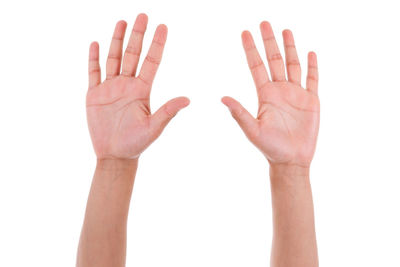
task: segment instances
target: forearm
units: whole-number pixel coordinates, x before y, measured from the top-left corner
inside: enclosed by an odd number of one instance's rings
[[[137,160],[98,160],[90,191],[86,209],[85,218],[81,234],[78,251],[77,262],[77,267],[106,266],[115,266],[113,267],[125,266],[126,250],[126,236],[127,220],[131,195],[138,163]]]
[[[273,213],[273,238],[271,260],[271,266],[275,267],[288,266],[305,267],[318,266],[318,261],[316,239],[314,221],[314,216],[312,195],[309,177],[309,168],[294,166],[289,167],[284,165],[271,165],[270,170],[271,190]]]

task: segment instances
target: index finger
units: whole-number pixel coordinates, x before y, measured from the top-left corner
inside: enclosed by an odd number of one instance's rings
[[[156,74],[159,65],[161,61],[164,48],[166,42],[167,34],[167,26],[162,24],[158,26],[154,35],[152,43],[150,47],[147,55],[143,63],[138,77],[144,84],[150,88],[152,84]]]
[[[250,32],[244,31],[242,34],[242,39],[243,47],[245,51],[248,64],[252,74],[257,90],[258,91],[262,89],[266,84],[269,80],[268,74],[264,64],[255,45],[254,41]]]

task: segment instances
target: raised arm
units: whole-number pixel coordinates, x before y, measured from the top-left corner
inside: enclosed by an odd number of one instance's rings
[[[318,266],[318,260],[314,221],[312,196],[309,175],[310,166],[315,149],[319,126],[318,72],[316,55],[312,51],[308,55],[308,72],[305,90],[301,85],[301,70],[292,33],[288,30],[283,31],[283,36],[286,59],[286,65],[282,58],[271,27],[268,22],[262,22],[260,27],[271,76],[271,80],[265,66],[256,48],[251,34],[247,31],[243,32],[242,37],[243,45],[251,72],[257,89],[259,106],[256,119],[237,101],[229,97],[225,97],[221,100],[230,110],[233,116],[248,138],[265,156],[269,163],[272,196],[273,218],[273,236],[271,260],[271,266],[276,267],[290,266],[297,267],[305,267]]]
[[[149,50],[138,75],[136,73],[141,52],[143,38],[148,20],[146,15],[140,14],[137,18],[124,54],[122,53],[124,36],[127,25],[123,20],[117,23],[112,40],[106,65],[106,78],[102,83],[99,59],[99,46],[96,42],[91,44],[89,54],[89,88],[87,94],[87,116],[89,129],[92,141],[97,158],[97,164],[87,204],[85,217],[78,249],[77,267],[125,266],[126,250],[126,233],[129,205],[137,167],[140,154],[160,135],[164,128],[177,112],[189,104],[189,100],[184,97],[175,98],[166,103],[153,114],[150,110],[150,92],[155,75],[160,63],[167,35],[167,28],[164,24],[158,26]]]

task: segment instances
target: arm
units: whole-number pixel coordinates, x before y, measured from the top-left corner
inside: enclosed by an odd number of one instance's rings
[[[273,214],[273,238],[271,258],[271,266],[318,266],[318,261],[316,239],[315,232],[312,193],[309,178],[309,168],[293,166],[270,166],[271,191]]]
[[[259,148],[269,162],[273,212],[273,237],[271,261],[271,266],[318,266],[317,250],[314,223],[312,196],[309,178],[309,169],[315,149],[319,126],[319,101],[317,93],[318,77],[316,55],[311,51],[308,56],[308,75],[305,89],[301,87],[301,71],[292,33],[288,29],[283,32],[286,60],[286,65],[283,61],[271,27],[268,22],[262,22],[260,27],[271,76],[271,80],[265,66],[256,48],[251,34],[245,30],[242,35],[243,45],[247,59],[257,90],[259,102],[258,113],[256,119],[237,101],[229,97],[225,97],[221,100],[230,110],[232,115],[251,142]]]
[[[161,133],[170,120],[176,115],[178,111],[189,104],[189,100],[183,96],[170,100],[153,114],[150,111],[150,90],[161,58],[167,35],[167,29],[165,25],[158,26],[149,50],[138,75],[136,71],[141,51],[143,38],[147,23],[147,16],[142,14],[137,17],[124,56],[122,49],[127,22],[121,21],[117,23],[112,40],[106,66],[106,79],[102,83],[99,61],[99,47],[97,43],[91,43],[89,54],[89,87],[86,100],[88,125],[93,145],[97,158],[97,164],[88,200],[85,217],[78,249],[77,267],[104,266],[125,266],[126,236],[126,227],[130,200],[136,172],[139,156]]]
[[[78,253],[77,266],[124,266],[126,255],[126,240],[127,222],[130,200],[138,162],[137,159],[129,160],[107,159],[98,160],[87,204],[85,218],[82,230]]]

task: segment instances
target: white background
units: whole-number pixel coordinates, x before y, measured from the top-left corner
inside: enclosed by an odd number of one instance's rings
[[[281,46],[281,31],[288,27],[293,31],[304,71],[307,51],[314,50],[318,53],[320,71],[321,125],[317,149],[312,166],[312,183],[314,195],[320,266],[400,266],[400,140],[400,88],[399,83],[400,61],[400,37],[397,1],[310,1],[266,0],[218,1],[214,0],[182,1],[143,0],[139,1],[2,1],[0,8],[0,266],[73,266],[88,193],[95,165],[95,158],[86,126],[85,105],[88,48],[91,41],[97,40],[100,44],[102,66],[105,71],[105,60],[115,23],[120,19],[126,19],[130,31],[137,13],[144,12],[150,16],[144,47],[146,52],[157,24],[164,23],[170,28],[163,60],[153,87],[151,102],[154,110],[171,97],[186,95],[191,99],[191,105],[175,117],[162,136],[145,151],[141,158],[133,195],[129,220],[127,266],[268,266],[271,240],[271,210],[267,162],[245,137],[219,99],[226,94],[235,97],[254,113],[257,109],[256,93],[241,45],[240,32],[247,29],[253,33],[258,47],[263,52],[258,26],[262,20],[270,20]]]

